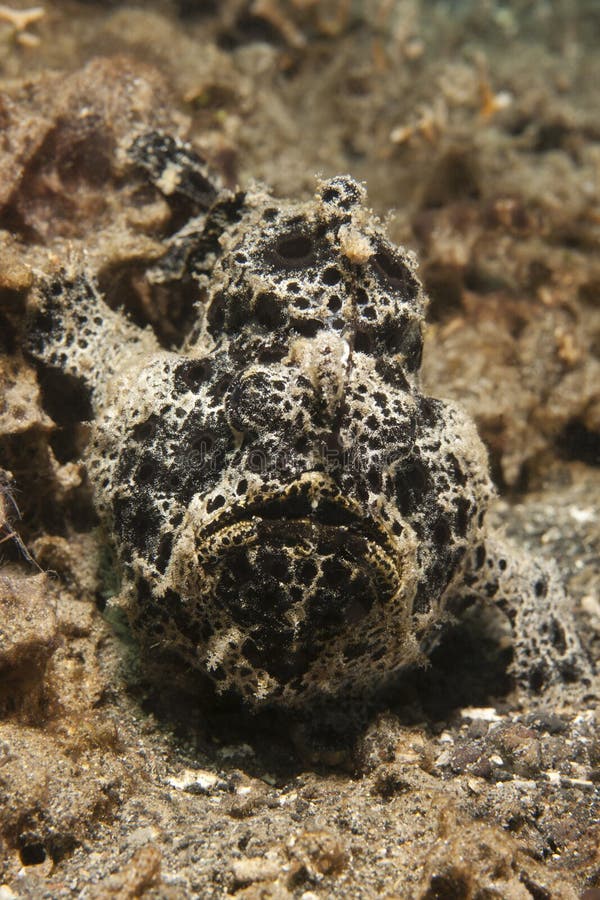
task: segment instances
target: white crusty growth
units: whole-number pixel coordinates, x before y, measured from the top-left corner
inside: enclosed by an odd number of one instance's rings
[[[470,419],[455,406],[422,394],[419,378],[426,301],[410,254],[393,244],[365,204],[364,188],[347,175],[320,183],[313,201],[287,204],[258,187],[237,195],[212,187],[203,166],[190,149],[165,135],[140,136],[130,152],[135,165],[175,203],[178,191],[195,204],[195,214],[166,243],[165,256],[147,277],[175,289],[182,280],[197,286],[197,321],[181,351],[161,350],[153,336],[108,309],[85,274],[58,273],[43,282],[31,329],[30,350],[41,362],[77,376],[89,389],[95,417],[86,459],[99,510],[115,540],[125,575],[131,620],[147,655],[159,653],[208,674],[221,690],[232,689],[253,704],[272,701],[302,707],[324,696],[372,692],[405,666],[424,662],[443,625],[474,599],[497,603],[513,626],[515,651],[514,672],[520,684],[538,691],[567,679],[586,679],[586,662],[574,633],[562,588],[555,576],[488,537],[484,515],[492,493],[485,452]]]

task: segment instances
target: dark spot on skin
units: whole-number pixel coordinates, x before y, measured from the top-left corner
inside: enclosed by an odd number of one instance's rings
[[[401,363],[395,360],[383,357],[376,359],[376,371],[382,379],[398,390],[405,392],[409,390],[409,385],[403,370]]]
[[[159,417],[155,414],[151,414],[145,421],[136,425],[132,429],[132,435],[135,440],[141,442],[146,442],[153,438],[157,431]]]
[[[469,521],[470,503],[463,497],[459,497],[456,506],[456,530],[461,537],[465,537],[468,529]]]
[[[375,345],[375,339],[373,333],[363,330],[357,330],[354,339],[354,351],[367,354],[371,354]]]
[[[280,302],[274,294],[262,293],[257,297],[255,307],[255,314],[257,322],[264,327],[268,329],[274,329],[281,325],[284,317],[282,307]]]
[[[540,663],[535,665],[534,666],[529,675],[529,682],[530,688],[534,694],[539,694],[542,690],[546,681],[547,675],[544,665]]]
[[[148,552],[153,542],[154,537],[160,524],[161,517],[157,509],[145,499],[124,499],[116,498],[113,505],[115,525],[118,534],[125,540],[143,552]]]
[[[335,267],[327,267],[324,271],[321,277],[323,283],[329,286],[333,286],[339,283],[341,279],[341,272]]]
[[[377,467],[373,467],[368,470],[367,475],[367,481],[371,490],[375,493],[379,493],[381,489],[381,485],[382,481],[381,474]]]
[[[483,591],[484,589],[485,596],[491,599],[498,593],[499,586],[496,580],[492,582],[488,582],[484,587]]]
[[[466,473],[462,470],[455,454],[449,453],[446,458],[451,468],[453,480],[459,485],[464,486],[467,481]]]
[[[411,514],[424,501],[424,496],[429,489],[429,476],[426,468],[419,460],[413,460],[397,471],[395,478],[395,487],[397,500],[400,511],[405,515]]]
[[[558,621],[554,618],[551,619],[551,628],[550,639],[553,646],[557,651],[561,655],[565,653],[567,645],[564,629]]]
[[[448,522],[445,518],[441,517],[436,523],[432,531],[433,542],[440,548],[445,548],[449,543],[451,535],[451,530]]]
[[[156,561],[156,566],[161,573],[164,573],[169,562],[173,541],[173,533],[166,533],[161,539],[158,547]]]
[[[443,414],[441,407],[441,403],[433,398],[427,397],[422,397],[418,400],[421,417],[424,424],[431,428],[438,426],[440,419]]]
[[[224,397],[232,381],[232,375],[228,373],[221,375],[215,382],[214,380],[209,389],[209,395],[215,400],[219,400]]]
[[[177,366],[175,370],[175,387],[184,390],[197,391],[199,387],[205,383],[210,376],[211,372],[211,365],[209,360],[201,359],[189,359]]]
[[[405,364],[409,372],[416,372],[421,368],[423,344],[420,329],[415,325],[408,333],[404,335],[402,350],[404,357]]]
[[[339,192],[333,188],[328,188],[323,192],[322,197],[323,201],[327,203],[335,203],[339,198]]]
[[[293,305],[296,309],[303,310],[308,309],[310,305],[309,300],[304,297],[298,297],[293,301]]]
[[[300,566],[298,570],[298,577],[305,586],[311,585],[314,581],[317,575],[318,570],[314,561],[310,560],[305,560]]]
[[[291,327],[301,335],[308,338],[315,337],[318,332],[323,327],[323,323],[317,319],[304,319],[296,318],[291,320]]]
[[[156,460],[151,457],[147,457],[141,462],[137,472],[137,481],[141,484],[150,484],[154,479],[158,470],[158,465]]]
[[[481,569],[485,561],[486,557],[486,553],[484,545],[480,545],[476,548],[475,559],[475,565],[476,569]]]
[[[227,305],[226,300],[223,294],[217,294],[213,299],[208,310],[207,317],[207,322],[212,332],[217,333],[223,330],[226,314]]]
[[[216,510],[223,507],[225,504],[225,498],[221,495],[217,495],[211,498],[207,504],[207,512],[211,513]]]

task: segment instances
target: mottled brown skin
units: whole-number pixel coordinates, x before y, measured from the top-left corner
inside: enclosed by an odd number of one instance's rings
[[[234,195],[213,183],[192,150],[165,135],[142,135],[130,150],[130,158],[168,198],[182,196],[195,204],[196,213],[172,239],[151,278],[167,284],[185,276],[198,286],[197,321],[182,351],[161,350],[153,336],[106,307],[87,274],[62,272],[43,281],[31,329],[30,350],[43,364],[60,368],[85,382],[94,410],[93,435],[85,456],[99,511],[115,541],[125,577],[130,617],[147,655],[161,649],[257,706],[270,701],[302,709],[322,698],[371,694],[402,668],[425,662],[445,623],[474,599],[491,600],[505,610],[514,632],[514,672],[520,684],[538,691],[568,679],[586,678],[587,666],[574,634],[564,594],[556,575],[487,536],[485,513],[492,494],[485,451],[469,418],[458,407],[422,394],[419,379],[426,302],[411,254],[389,242],[383,227],[366,206],[364,188],[346,175],[321,183],[312,202],[287,204],[258,187]]]

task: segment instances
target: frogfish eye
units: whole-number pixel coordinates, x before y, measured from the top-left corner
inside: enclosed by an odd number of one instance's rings
[[[412,296],[416,295],[417,291],[417,286],[414,277],[406,265],[385,249],[381,249],[375,254],[371,258],[370,262],[377,274],[381,276],[391,285],[407,292]]]
[[[302,232],[293,232],[280,237],[274,245],[272,257],[273,261],[284,267],[302,268],[310,266],[315,261],[314,244],[312,237]]]

